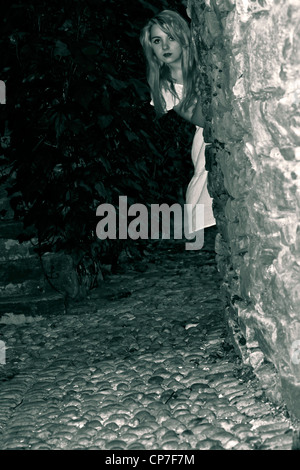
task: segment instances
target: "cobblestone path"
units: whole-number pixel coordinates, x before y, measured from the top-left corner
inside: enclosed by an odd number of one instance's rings
[[[0,449],[90,449],[135,450],[256,449],[291,449],[293,437],[292,423],[285,410],[269,403],[249,369],[242,365],[227,341],[219,292],[220,280],[214,260],[214,231],[205,237],[205,247],[199,252],[179,250],[177,245],[159,250],[145,264],[110,277],[83,302],[73,306],[68,314],[64,316],[32,317],[7,315],[0,320],[0,338],[6,345],[6,363],[0,366]]]

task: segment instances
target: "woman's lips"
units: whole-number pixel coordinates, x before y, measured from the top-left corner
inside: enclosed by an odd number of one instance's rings
[[[173,54],[169,53],[164,53],[164,55],[163,53],[164,57],[169,57]]]

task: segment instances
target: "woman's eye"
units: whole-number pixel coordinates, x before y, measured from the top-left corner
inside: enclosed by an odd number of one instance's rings
[[[154,39],[153,42],[153,44],[159,44],[160,40],[158,39]]]
[[[169,40],[172,41],[176,40],[171,36],[169,36]]]

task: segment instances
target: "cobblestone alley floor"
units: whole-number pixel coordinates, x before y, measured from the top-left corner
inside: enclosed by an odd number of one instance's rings
[[[204,248],[199,251],[185,251],[177,244],[163,245],[146,262],[135,269],[129,267],[122,273],[111,276],[83,302],[74,305],[66,316],[51,315],[33,317],[6,315],[0,319],[0,338],[6,345],[6,363],[0,366],[0,449],[37,449],[184,450],[209,449],[242,450],[273,449],[288,450],[292,448],[293,434],[292,423],[285,410],[270,403],[249,369],[242,365],[227,341],[219,292],[220,280],[214,260],[214,229],[206,235]]]

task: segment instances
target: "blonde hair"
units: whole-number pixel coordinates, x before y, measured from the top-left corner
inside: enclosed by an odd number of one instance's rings
[[[140,39],[147,62],[147,78],[150,88],[155,109],[158,115],[165,114],[165,101],[162,94],[162,88],[169,90],[172,94],[178,98],[174,86],[169,67],[165,64],[161,64],[153,51],[151,40],[151,29],[153,25],[157,25],[167,34],[171,35],[182,46],[182,61],[183,87],[183,96],[180,105],[184,110],[191,106],[195,98],[195,78],[196,68],[194,55],[191,50],[190,29],[187,21],[176,12],[169,10],[164,10],[149,20],[141,32]]]

